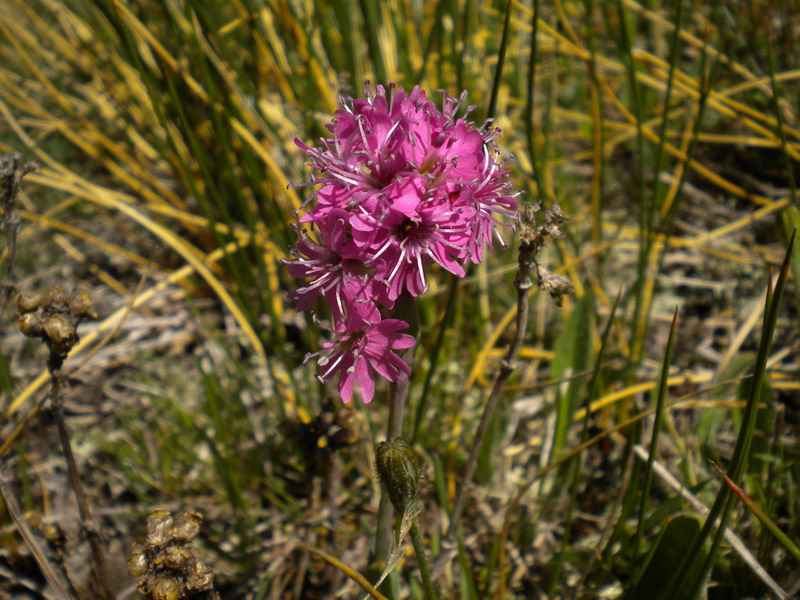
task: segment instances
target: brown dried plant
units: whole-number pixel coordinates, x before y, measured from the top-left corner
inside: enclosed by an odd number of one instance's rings
[[[134,577],[138,577],[138,590],[141,594],[154,600],[178,600],[189,597],[219,600],[219,595],[214,586],[214,575],[212,569],[198,558],[190,545],[198,534],[203,518],[201,514],[189,511],[175,518],[169,511],[158,508],[147,518],[147,533],[144,543],[134,542],[128,556],[128,573]]]

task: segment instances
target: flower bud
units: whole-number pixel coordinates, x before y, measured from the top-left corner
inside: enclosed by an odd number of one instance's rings
[[[34,294],[19,294],[15,300],[15,304],[18,311],[21,314],[29,313],[37,310],[44,302],[44,295],[41,293],[36,293]]]
[[[39,314],[31,312],[20,315],[18,322],[18,326],[21,332],[24,335],[28,337],[39,337],[42,333],[42,323]]]
[[[162,578],[156,581],[150,591],[151,600],[179,600],[182,595],[180,588],[175,582],[169,579]]]
[[[398,437],[379,443],[376,449],[376,457],[377,469],[380,481],[396,510],[403,515],[409,508],[413,509],[417,504],[419,497],[422,463],[421,459],[405,439]]]

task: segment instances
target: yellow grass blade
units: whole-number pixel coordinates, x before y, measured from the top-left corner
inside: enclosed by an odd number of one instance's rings
[[[198,257],[199,251],[164,227],[142,213],[132,205],[132,198],[126,195],[108,190],[87,181],[63,167],[38,148],[22,129],[5,104],[0,100],[0,110],[20,138],[43,162],[60,168],[61,175],[43,170],[30,176],[29,180],[72,194],[98,204],[118,211],[137,222],[164,242],[186,260],[214,291],[234,317],[253,347],[262,360],[266,360],[263,347],[257,335],[243,313],[225,288]]]

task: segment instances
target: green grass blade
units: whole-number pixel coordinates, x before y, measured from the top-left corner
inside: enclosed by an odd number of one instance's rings
[[[381,20],[381,3],[368,0],[360,0],[359,2],[363,19],[365,24],[367,45],[372,63],[377,84],[386,85],[389,83],[388,76],[383,55],[381,49],[379,38],[380,29],[382,25]]]
[[[592,317],[589,295],[588,293],[576,302],[562,328],[556,343],[556,350],[552,365],[553,377],[558,378],[584,372],[590,363],[592,348],[589,342]],[[556,430],[553,440],[552,449],[553,455],[557,458],[566,444],[568,431],[573,422],[573,417],[583,395],[582,390],[583,376],[570,381],[565,391],[558,390],[556,397],[556,409],[557,413]]]
[[[641,497],[639,513],[635,538],[634,555],[638,558],[642,546],[647,508],[653,476],[653,466],[657,452],[659,436],[661,431],[664,417],[664,408],[668,392],[667,382],[672,358],[673,347],[678,315],[678,310],[676,306],[670,329],[666,348],[661,369],[652,434],[647,462],[644,474],[644,480],[641,487]]]
[[[766,375],[767,360],[769,356],[782,298],[788,274],[794,238],[793,234],[773,293],[768,286],[767,304],[763,320],[762,335],[750,384],[750,390],[733,456],[727,472],[732,481],[740,480],[746,468],[755,427],[760,395]],[[732,506],[731,490],[725,485],[719,491],[698,539],[686,557],[684,565],[669,587],[659,598],[679,597],[690,599],[696,598],[700,592],[722,540]],[[716,532],[709,553],[705,559],[700,573],[696,575],[691,571],[691,567],[699,558],[703,547],[716,527]],[[719,527],[715,526],[719,518]],[[671,595],[677,592],[678,596]]]
[[[544,193],[543,170],[536,144],[536,131],[534,127],[534,117],[536,105],[536,86],[535,77],[538,54],[538,44],[539,0],[534,0],[531,21],[530,46],[527,79],[527,93],[525,115],[526,139],[528,151],[539,198]]]
[[[788,537],[756,502],[751,498],[721,469],[715,463],[711,463],[714,468],[733,492],[742,502],[775,537],[794,558],[800,564],[800,548]]]
[[[486,119],[494,118],[498,99],[500,84],[502,79],[503,69],[505,62],[509,40],[510,32],[511,9],[513,4],[512,0],[508,0],[505,12],[505,16],[500,46],[498,50],[498,59],[493,81],[492,89],[486,115]]]
[[[642,93],[636,74],[636,64],[633,53],[633,45],[630,38],[628,21],[623,0],[617,0],[617,15],[619,22],[619,34],[615,39],[624,58],[626,73],[630,91],[632,111],[635,118],[636,136],[636,149],[639,159],[636,163],[636,188],[642,207],[640,214],[638,235],[639,239],[639,248],[637,268],[637,279],[633,292],[635,299],[635,305],[632,325],[634,333],[633,352],[633,358],[638,359],[638,349],[639,343],[635,334],[643,307],[643,300],[649,234],[648,224],[650,220],[648,215],[654,211],[652,206],[653,198],[652,194],[648,194],[644,166],[645,155],[646,149],[642,127],[644,122],[644,116]],[[611,15],[607,15],[607,20],[611,20]]]

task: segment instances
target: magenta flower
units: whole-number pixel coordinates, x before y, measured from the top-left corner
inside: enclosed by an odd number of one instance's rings
[[[367,86],[365,99],[352,100],[336,113],[333,122],[326,127],[334,137],[321,140],[319,146],[313,148],[296,139],[296,144],[308,154],[310,167],[318,172],[311,182],[323,186],[306,201],[305,208],[315,201],[300,221],[313,223],[332,210],[339,208],[376,219],[382,219],[396,202],[407,198],[408,185],[404,183],[407,178],[416,177],[417,200],[442,203],[445,198],[455,209],[459,205],[473,209],[467,255],[475,263],[480,262],[484,244],[491,244],[499,226],[510,226],[516,217],[517,202],[506,170],[502,169],[495,140],[500,130],[487,127],[476,128],[463,117],[455,118],[466,94],[457,99],[444,94],[442,112],[416,87],[409,93],[389,85],[389,95],[383,86],[378,86],[375,96]]]
[[[424,179],[418,176],[409,176],[396,186],[406,189],[396,194],[396,198],[389,206],[385,213],[377,217],[371,213],[357,214],[350,219],[355,244],[372,253],[373,260],[382,259],[382,266],[376,269],[376,279],[388,286],[388,297],[395,301],[403,291],[408,291],[414,297],[424,292],[427,286],[424,271],[426,265],[432,262],[463,278],[465,272],[461,263],[467,254],[470,241],[471,225],[475,210],[466,204],[454,205],[447,199],[425,199]]]
[[[426,270],[432,263],[463,278],[467,262],[481,263],[485,245],[492,247],[494,237],[504,246],[499,228],[512,226],[517,216],[517,201],[495,141],[500,131],[485,125],[477,129],[465,116],[456,117],[467,94],[454,98],[444,93],[441,111],[417,86],[408,93],[401,88],[377,86],[375,94],[367,84],[366,98],[345,100],[327,128],[332,135],[313,148],[296,139],[315,173],[310,183],[319,187],[305,202],[300,222],[319,230],[318,242],[303,230],[293,251],[294,259],[285,262],[291,275],[310,280],[289,297],[298,301],[298,310],[308,310],[323,296],[330,306],[335,340],[325,345],[321,374],[323,380],[340,371],[339,390],[348,402],[356,380],[366,402],[374,394],[373,370],[392,382],[409,370],[391,350],[412,347],[412,336],[395,334],[384,323],[403,323],[392,319],[381,319],[380,309],[390,309],[401,295],[419,296],[427,289]],[[378,352],[380,344],[388,344],[383,355]]]
[[[349,314],[373,320],[372,314],[377,312],[373,298],[388,307],[393,306],[385,286],[376,283],[374,276],[376,268],[368,264],[373,257],[361,249],[350,239],[348,214],[340,209],[335,209],[320,219],[320,232],[323,243],[317,245],[306,232],[299,232],[297,246],[291,250],[296,259],[283,261],[291,275],[298,278],[312,278],[311,282],[297,289],[289,298],[297,301],[297,311],[310,309],[321,295],[325,297],[330,306],[334,322],[343,323]]]
[[[413,336],[396,332],[409,326],[406,322],[395,319],[385,319],[375,323],[362,321],[359,328],[354,322],[348,324],[349,328],[336,332],[332,341],[323,343],[323,351],[306,355],[306,361],[315,356],[319,356],[317,363],[321,367],[319,375],[320,380],[330,379],[337,372],[341,373],[338,385],[338,389],[344,402],[349,403],[353,393],[354,385],[357,381],[363,402],[370,403],[374,395],[374,384],[372,369],[390,382],[397,382],[401,377],[409,375],[409,366],[394,351],[413,347],[416,342]]]

